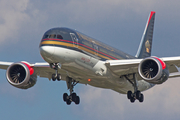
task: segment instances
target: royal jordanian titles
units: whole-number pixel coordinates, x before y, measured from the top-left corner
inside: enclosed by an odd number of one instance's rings
[[[126,94],[128,99],[133,103],[136,99],[140,102],[144,102],[144,96],[142,92],[151,88],[157,84],[162,84],[171,77],[180,77],[180,73],[177,68],[180,67],[180,57],[167,57],[159,58],[155,56],[151,56],[154,24],[155,17],[155,13],[156,12],[152,11],[149,16],[139,47],[135,56],[132,56],[121,51],[108,45],[94,39],[84,34],[73,29],[66,28],[62,27],[57,28],[53,28],[47,31],[43,36],[39,46],[40,53],[42,57],[46,62],[32,64],[25,61],[17,62],[4,62],[0,61],[0,68],[6,70],[6,76],[9,83],[15,87],[22,89],[27,89],[32,87],[36,84],[37,76],[47,78],[53,81],[61,81],[61,80],[66,82],[69,93],[63,93],[63,99],[66,104],[69,105],[73,102],[76,104],[80,104],[80,98],[76,92],[74,92],[74,87],[78,84],[82,84],[89,85],[100,88],[109,89],[113,90],[119,93]]]

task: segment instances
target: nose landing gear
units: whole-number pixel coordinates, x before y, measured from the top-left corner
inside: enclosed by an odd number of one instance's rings
[[[59,63],[51,63],[50,66],[51,68],[55,69],[56,73],[54,74],[52,74],[52,80],[54,81],[58,80],[59,82],[61,80],[61,76],[58,72],[58,68],[61,68]]]

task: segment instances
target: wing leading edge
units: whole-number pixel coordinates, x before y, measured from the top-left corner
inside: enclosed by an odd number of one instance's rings
[[[112,72],[119,76],[135,73],[138,73],[138,67],[140,63],[143,59],[130,59],[126,60],[107,60],[105,64]],[[165,58],[160,58],[161,60],[165,62],[170,73],[169,77],[178,77],[180,76],[180,72],[178,67],[180,67],[180,57],[163,57]],[[137,77],[140,78],[137,80],[141,80],[141,78]]]

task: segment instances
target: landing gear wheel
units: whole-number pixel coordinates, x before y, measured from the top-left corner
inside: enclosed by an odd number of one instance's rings
[[[67,105],[70,105],[71,103],[70,99],[67,99],[66,101]]]
[[[136,99],[138,99],[139,100],[141,96],[141,92],[138,90],[137,89],[136,95]]]
[[[127,97],[129,100],[132,96],[132,91],[128,91],[127,93]]]
[[[133,97],[130,98],[131,103],[134,103],[135,102],[135,98]]]
[[[59,74],[57,74],[57,80],[60,81],[61,79],[61,75]]]
[[[56,79],[56,74],[52,74],[52,80],[55,81]]]
[[[76,100],[75,103],[77,106],[80,102],[80,100],[79,96],[76,96]]]
[[[73,101],[75,102],[76,101],[76,97],[77,97],[76,93],[73,93],[71,94],[72,100]]]
[[[139,102],[143,102],[144,100],[144,95],[142,93],[139,99]]]
[[[68,101],[67,100],[68,95],[69,94],[65,93],[64,92],[63,97],[64,102]]]
[[[131,102],[133,103],[136,99],[140,101],[138,102],[143,102],[144,98],[143,94],[141,94],[141,93],[138,89],[138,82],[137,84],[138,81],[137,80],[136,73],[135,73],[128,75],[124,75],[125,79],[129,81],[130,85],[131,83],[134,88],[134,92],[133,93],[130,91],[127,92],[127,98],[130,99]]]
[[[70,93],[69,97],[67,93],[64,93],[63,96],[63,100],[68,104],[66,105],[70,105],[72,101],[73,102],[76,104],[79,104],[80,103],[80,99],[78,95],[77,97],[77,95],[74,91],[73,89],[76,84],[80,82],[73,79],[68,76],[67,75],[66,80],[67,88],[69,89]]]
[[[52,74],[52,80],[55,81],[56,81],[56,78],[59,82],[61,80],[61,76],[62,75],[58,74],[58,69],[60,68],[60,64],[58,63],[50,63],[50,67],[56,71],[56,73],[54,74]]]

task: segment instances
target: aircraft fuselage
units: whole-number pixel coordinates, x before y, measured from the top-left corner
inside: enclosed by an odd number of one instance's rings
[[[60,63],[61,65],[61,69],[65,70],[67,71],[67,75],[80,82],[80,83],[87,84],[97,87],[105,88],[114,90],[126,94],[129,89],[133,90],[133,89],[132,85],[126,80],[127,79],[121,78],[117,75],[113,74],[105,65],[105,61],[108,60],[131,59],[136,58],[116,49],[98,41],[83,34],[74,30],[66,28],[54,28],[49,30],[44,34],[44,35],[42,39],[39,48],[40,46],[40,53],[44,60],[49,63]],[[144,81],[140,81],[137,83],[142,84],[147,84],[146,87],[138,88],[142,91],[150,88],[151,86],[150,84]]]

